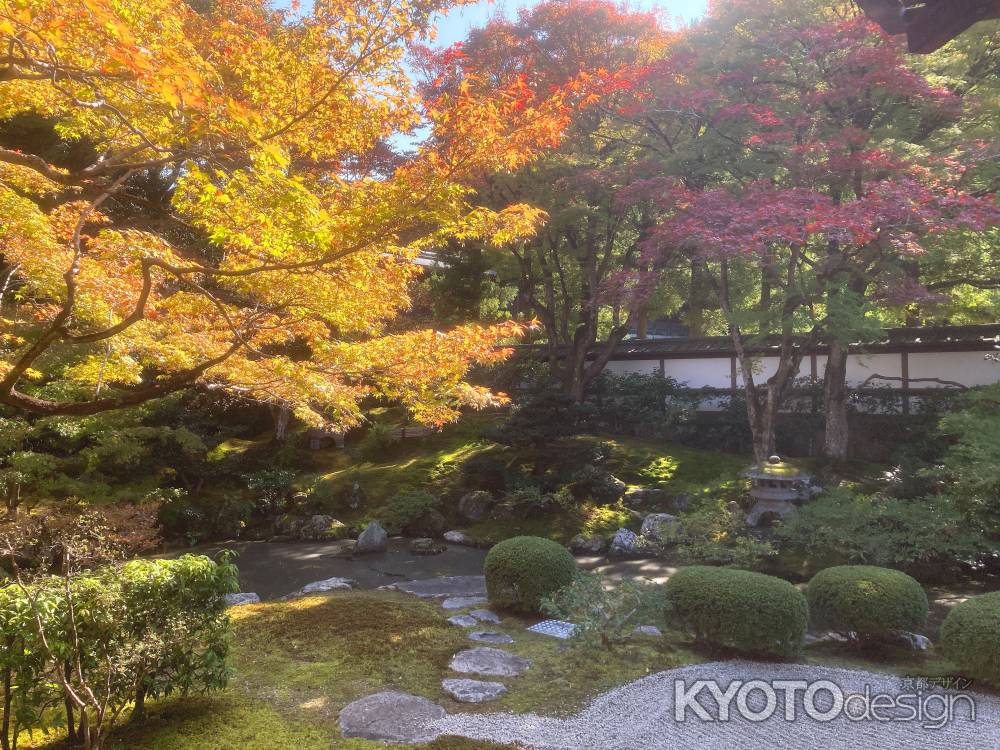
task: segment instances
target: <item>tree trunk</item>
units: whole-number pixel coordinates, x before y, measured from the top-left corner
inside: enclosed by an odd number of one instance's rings
[[[847,459],[849,435],[848,412],[848,390],[846,380],[846,374],[848,355],[848,345],[834,340],[830,345],[824,376],[824,399],[825,425],[823,454],[829,458],[837,460]]]
[[[145,718],[145,705],[146,689],[145,685],[141,684],[136,688],[134,706],[130,716],[129,721],[135,723],[142,722]]]
[[[274,422],[274,432],[275,440],[279,442],[284,442],[287,435],[287,429],[290,419],[290,409],[287,405],[271,405],[271,411]]]
[[[12,682],[11,667],[7,666],[3,671],[3,684],[4,696],[2,728],[0,728],[0,747],[3,750],[11,750],[10,737],[11,714],[12,702]],[[13,647],[13,639],[9,638],[7,642],[8,651]]]

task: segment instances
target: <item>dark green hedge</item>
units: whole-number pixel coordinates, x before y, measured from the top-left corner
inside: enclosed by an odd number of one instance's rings
[[[790,583],[782,579],[749,571],[701,566],[692,566],[680,570],[669,579],[663,590],[668,604],[668,617],[673,617],[688,628],[700,642],[716,647],[730,648],[744,653],[776,656],[784,658],[794,657],[803,647],[808,620],[808,608],[804,595]]]
[[[484,569],[489,600],[494,605],[501,608],[530,613],[540,613],[540,598],[549,596],[572,582],[576,569],[575,559],[564,547],[553,541],[538,537],[520,536],[507,539],[494,546],[487,555]]]
[[[1000,592],[994,592],[972,598],[956,606],[944,621],[941,631],[941,644],[946,656],[957,664],[969,676],[1000,687]]]
[[[928,602],[924,590],[914,578],[900,571],[876,566],[854,565],[830,567],[817,573],[808,584],[807,597],[814,627],[846,633],[853,632],[864,638],[888,637],[893,631],[913,631],[924,625],[928,614]]]

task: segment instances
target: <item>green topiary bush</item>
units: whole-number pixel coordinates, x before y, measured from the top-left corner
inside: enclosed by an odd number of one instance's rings
[[[914,578],[900,571],[881,567],[859,565],[830,567],[817,573],[808,584],[807,597],[813,624],[817,627],[844,633],[856,633],[860,639],[876,640],[890,636],[894,631],[911,631],[919,628],[927,621],[928,603],[924,590]]]
[[[541,599],[550,596],[573,581],[576,570],[576,561],[564,547],[553,541],[539,537],[519,536],[503,541],[493,547],[487,555],[484,569],[489,600],[497,607],[528,613],[540,613]]]
[[[942,625],[940,637],[945,655],[956,663],[969,676],[1000,687],[1000,592],[992,592],[968,600],[955,607],[949,614]]]
[[[789,658],[799,653],[803,647],[808,621],[808,607],[804,595],[789,582],[772,576],[741,570],[703,566],[692,566],[678,570],[663,587],[669,614],[688,628],[699,642],[715,647],[731,648],[744,653]]]

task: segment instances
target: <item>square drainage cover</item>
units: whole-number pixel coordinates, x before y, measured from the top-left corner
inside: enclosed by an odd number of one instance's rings
[[[567,639],[573,635],[576,626],[569,622],[557,620],[545,620],[527,628],[528,631],[537,633],[561,639]]]

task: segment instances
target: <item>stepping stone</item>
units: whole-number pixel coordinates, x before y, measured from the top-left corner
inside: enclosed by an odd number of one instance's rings
[[[259,595],[252,592],[243,592],[239,593],[225,594],[224,601],[227,607],[231,607],[252,604],[256,604],[261,602]]]
[[[428,699],[397,691],[385,691],[356,700],[343,708],[338,716],[343,737],[353,737],[390,742],[415,743],[430,742],[440,734],[428,726],[447,714],[443,708]]]
[[[480,596],[458,596],[445,599],[442,604],[443,609],[462,609],[487,603],[487,598]]]
[[[481,575],[475,576],[445,576],[427,579],[404,581],[394,584],[395,588],[400,591],[424,598],[443,597],[483,597],[486,593],[485,577]]]
[[[497,699],[508,691],[506,686],[498,682],[481,681],[469,679],[444,679],[441,684],[444,691],[457,701],[465,703],[481,703]]]
[[[508,635],[503,633],[490,631],[474,631],[469,634],[469,638],[474,641],[497,644],[509,644],[514,643],[514,639]]]
[[[467,628],[476,626],[479,624],[476,619],[468,615],[460,614],[448,618],[448,622],[454,625]]]
[[[336,577],[310,583],[298,590],[283,597],[282,600],[287,600],[301,597],[316,593],[321,593],[336,590],[350,590],[356,585],[356,581],[345,578]]]
[[[497,624],[501,622],[501,618],[492,611],[485,609],[478,609],[470,612],[469,614],[473,617],[482,622],[487,622]]]
[[[529,669],[533,661],[504,650],[487,647],[480,647],[461,651],[454,656],[449,667],[456,672],[507,677],[517,676]]]

